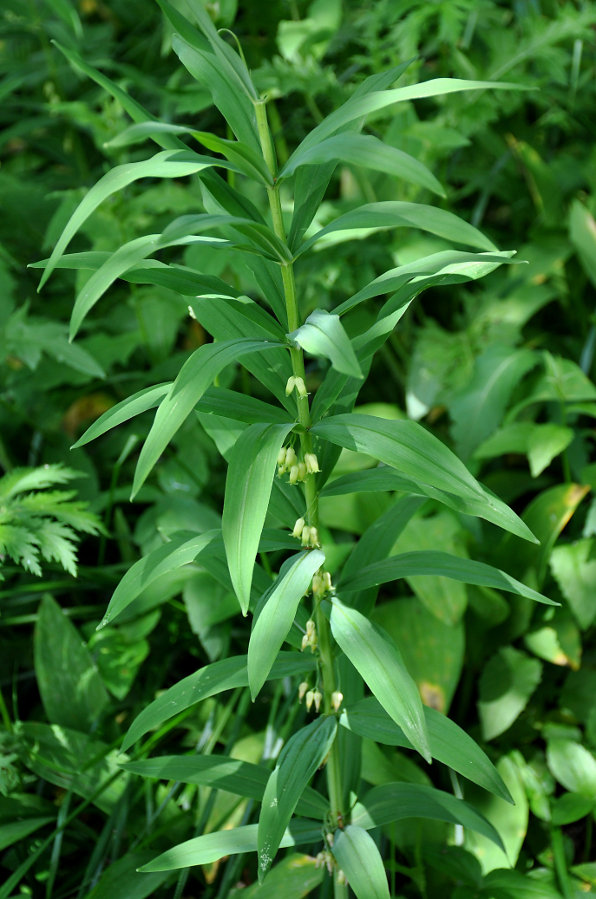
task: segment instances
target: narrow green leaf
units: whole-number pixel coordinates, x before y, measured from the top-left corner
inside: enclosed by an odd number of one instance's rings
[[[271,773],[269,769],[264,766],[226,757],[210,755],[206,756],[193,755],[191,756],[166,756],[127,762],[122,765],[123,769],[144,777],[163,779],[208,786],[234,793],[241,796],[261,801]],[[314,789],[307,787],[298,803],[297,812],[311,818],[322,819],[326,816],[329,807],[328,800]]]
[[[115,405],[105,412],[91,425],[70,449],[75,449],[86,444],[122,423],[152,408],[156,407],[171,388],[171,383],[165,383],[151,387],[145,388],[128,398]]]
[[[282,750],[277,764],[268,781],[263,798],[258,827],[258,869],[259,881],[263,880],[269,869],[282,842],[284,833],[300,797],[319,766],[323,763],[331,747],[337,731],[337,719],[333,716],[322,716],[294,734]]]
[[[153,424],[141,451],[135,473],[131,497],[135,496],[171,439],[189,415],[203,394],[223,368],[246,354],[263,352],[275,348],[279,348],[280,344],[273,341],[255,340],[248,338],[208,344],[199,347],[186,361],[157,410]]]
[[[205,415],[213,415],[238,421],[248,424],[263,423],[272,423],[281,424],[293,422],[288,412],[284,409],[254,397],[221,387],[211,387],[205,393],[197,405],[197,411]]]
[[[389,90],[377,91],[352,97],[327,117],[307,135],[290,158],[288,165],[300,165],[300,159],[306,152],[349,123],[383,109],[395,103],[465,91],[493,89],[524,89],[520,85],[495,82],[470,81],[461,79],[440,78]]]
[[[219,530],[212,530],[202,534],[193,536],[189,539],[188,534],[175,535],[165,544],[152,551],[132,565],[121,580],[113,594],[105,614],[97,629],[102,628],[109,624],[119,615],[151,584],[163,575],[191,562],[220,535]]]
[[[19,843],[28,836],[48,823],[55,822],[55,817],[30,817],[23,820],[14,821],[6,824],[0,824],[0,851],[2,851],[15,843]]]
[[[156,871],[171,870],[212,863],[226,856],[253,852],[257,850],[257,824],[243,826],[229,830],[206,834],[182,843],[170,849],[139,869],[143,873]],[[294,819],[284,834],[280,843],[280,849],[297,845],[320,842],[322,837],[321,826]]]
[[[271,185],[273,182],[271,174],[264,161],[253,149],[240,141],[224,139],[208,132],[199,131],[189,125],[178,125],[157,121],[148,121],[135,124],[128,127],[104,145],[109,148],[114,148],[126,146],[144,141],[149,137],[165,134],[190,135],[210,151],[221,153],[242,172],[248,176],[257,179],[263,183]]]
[[[215,249],[229,245],[228,241],[218,238],[210,238],[189,236],[168,242],[163,241],[161,234],[150,234],[129,241],[115,250],[87,281],[77,296],[72,312],[70,324],[70,340],[74,338],[87,314],[114,282],[118,278],[126,274],[130,269],[134,269],[140,262],[157,250],[170,246],[194,244],[206,244]]]
[[[390,421],[356,413],[332,416],[317,423],[311,430],[314,435],[349,449],[369,454],[414,480],[454,495],[467,501],[469,508],[475,509],[474,514],[489,521],[525,539],[536,542],[531,532],[521,519],[501,501],[483,488],[456,456],[435,437],[420,425],[408,420]]]
[[[294,424],[259,424],[252,425],[240,436],[231,453],[227,473],[222,524],[222,531],[231,579],[243,613],[246,616],[249,604],[254,563],[267,511],[280,448]]]
[[[332,600],[330,622],[333,636],[344,653],[360,674],[380,703],[390,716],[403,730],[414,747],[428,763],[432,759],[422,704],[418,689],[405,667],[400,652],[386,632],[372,623],[357,610],[344,605],[335,596]]]
[[[355,824],[349,824],[345,829],[335,831],[332,851],[340,869],[344,872],[351,888],[358,899],[390,899],[389,889],[383,861],[378,848],[371,836],[363,829]]]
[[[427,189],[441,196],[445,196],[444,189],[427,167],[416,159],[403,151],[388,145],[371,135],[345,133],[328,138],[304,153],[297,162],[288,162],[279,173],[278,182],[290,176],[296,171],[297,165],[304,166],[318,165],[336,161],[353,165],[359,168],[367,168],[404,179]]]
[[[428,731],[431,753],[434,758],[461,774],[469,780],[508,802],[512,802],[509,792],[497,770],[486,755],[468,734],[453,721],[434,709],[425,706],[423,710]],[[407,748],[414,748],[402,730],[391,718],[373,697],[369,697],[344,710],[340,717],[340,724],[365,738],[389,745]]]
[[[419,818],[445,821],[460,825],[483,835],[503,849],[503,844],[499,834],[492,824],[468,803],[450,794],[427,785],[396,782],[384,784],[370,790],[354,808],[352,814],[352,822],[367,830],[401,820],[412,818]]]
[[[304,324],[287,336],[313,356],[322,356],[329,359],[333,367],[339,372],[349,376],[362,379],[363,375],[349,338],[341,322],[339,316],[331,314],[323,310],[315,310],[309,315]]]
[[[484,563],[438,551],[415,551],[396,555],[363,568],[345,580],[337,582],[343,589],[353,591],[365,589],[402,578],[422,575],[441,576],[465,583],[489,587],[517,594],[547,605],[560,605],[538,592],[528,587],[505,572]]]
[[[239,140],[254,148],[257,153],[260,149],[253,103],[243,92],[235,88],[221,71],[220,61],[211,51],[202,51],[195,45],[187,40],[186,33],[183,38],[180,31],[172,38],[172,47],[183,65],[197,82],[209,90],[214,104],[219,110],[235,135]],[[164,0],[160,0],[160,6],[165,7]]]
[[[80,70],[99,85],[118,101],[127,114],[136,122],[143,122],[151,120],[151,114],[135,100],[128,95],[122,88],[104,74],[91,66],[74,51],[54,39],[52,42],[68,60],[74,68]],[[175,136],[168,134],[157,134],[154,141],[164,149],[187,149],[183,142]]]
[[[499,265],[510,261],[514,253],[510,251],[474,253],[454,250],[436,253],[416,260],[385,272],[335,308],[334,313],[341,315],[367,299],[386,294],[397,292],[389,309],[384,308],[384,314],[408,302],[425,288],[433,284],[454,283],[483,277]]]
[[[293,623],[300,600],[309,588],[313,575],[324,564],[325,554],[317,549],[300,553],[286,561],[273,588],[252,628],[248,650],[248,675],[252,699],[254,700],[267,679],[271,667]]]
[[[221,160],[204,157],[189,150],[164,150],[149,159],[138,162],[128,163],[115,167],[92,186],[70,218],[53,250],[40,282],[39,289],[45,284],[71,239],[97,207],[108,197],[135,181],[145,177],[168,178],[176,178],[189,176],[209,167],[222,164]]]
[[[401,227],[414,227],[431,233],[451,241],[491,252],[498,252],[494,244],[477,229],[452,213],[432,206],[401,201],[384,201],[361,206],[341,216],[315,234],[301,246],[297,254],[299,257],[325,236],[340,231],[347,231],[359,229],[374,230]]]
[[[149,731],[160,726],[166,721],[202,700],[226,690],[248,686],[247,657],[243,655],[218,661],[204,667],[183,679],[162,693],[135,718],[125,736],[122,747],[123,752]],[[270,680],[288,677],[312,670],[315,666],[315,658],[302,653],[288,652],[279,654],[273,665],[269,676]]]

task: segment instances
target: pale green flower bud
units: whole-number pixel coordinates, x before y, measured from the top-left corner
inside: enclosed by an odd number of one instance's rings
[[[314,691],[310,690],[305,693],[305,703],[307,711],[311,711],[310,710],[313,704],[314,698]]]
[[[331,695],[331,700],[332,706],[335,712],[338,712],[343,700],[343,694],[339,691],[334,691]]]
[[[323,697],[321,692],[317,690],[317,691],[314,692],[313,698],[316,712],[318,713],[320,708],[321,702]]]
[[[284,466],[286,461],[287,447],[282,446],[278,454],[277,461],[278,466]]]
[[[304,457],[307,472],[310,474],[318,473],[320,470],[317,456],[313,453],[306,453]]]
[[[296,385],[296,379],[295,375],[288,378],[285,390],[286,396],[290,395],[294,389]]]
[[[298,464],[298,480],[301,482],[305,480],[307,473],[307,469],[305,463],[301,461]]]
[[[289,474],[289,483],[292,485],[297,483],[299,479],[299,468],[298,464],[296,464],[291,466]]]
[[[298,688],[298,698],[299,702],[301,702],[305,695],[309,687],[308,683],[306,682],[301,682]]]
[[[297,464],[297,457],[295,451],[292,446],[286,449],[285,462],[286,469],[290,469],[293,466]]]
[[[305,526],[305,522],[304,518],[298,518],[295,524],[292,532],[292,536],[299,539],[301,535]]]

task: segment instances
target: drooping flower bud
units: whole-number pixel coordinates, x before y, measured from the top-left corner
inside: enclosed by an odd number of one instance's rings
[[[292,532],[292,536],[296,538],[300,538],[302,534],[303,530],[305,526],[305,522],[304,518],[298,518],[295,524]]]
[[[298,699],[300,703],[305,695],[309,687],[308,682],[300,682],[298,689]]]
[[[335,712],[338,712],[340,707],[343,700],[343,694],[339,691],[334,691],[331,695],[331,700],[332,706]]]
[[[293,466],[297,464],[297,457],[295,451],[292,446],[286,449],[285,463],[286,469],[290,469]]]
[[[289,482],[292,486],[297,483],[299,478],[299,468],[298,464],[296,464],[291,466],[289,473]]]
[[[317,456],[313,453],[306,453],[304,457],[307,472],[310,474],[318,473],[320,470]]]
[[[307,711],[311,711],[310,710],[313,704],[314,698],[314,691],[310,690],[306,692],[305,699],[305,703]]]
[[[288,379],[285,390],[286,396],[290,395],[294,389],[296,385],[296,377],[291,375]]]
[[[317,690],[317,691],[314,692],[314,696],[313,696],[315,708],[316,712],[318,713],[320,708],[321,702],[323,697],[321,692]]]

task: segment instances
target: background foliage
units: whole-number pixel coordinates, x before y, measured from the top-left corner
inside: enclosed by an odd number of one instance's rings
[[[488,589],[414,576],[383,590],[374,618],[394,636],[427,704],[446,713],[481,743],[512,793],[515,807],[461,780],[421,768],[398,748],[364,741],[360,775],[371,787],[392,780],[440,786],[473,802],[500,831],[508,855],[481,836],[433,822],[393,824],[380,835],[395,896],[584,896],[596,882],[593,824],[596,795],[596,660],[593,644],[596,520],[594,443],[596,242],[593,139],[595,13],[591,4],[552,2],[331,2],[261,4],[229,0],[208,7],[218,26],[235,30],[258,88],[276,97],[272,122],[281,163],[310,129],[369,77],[416,56],[403,82],[443,76],[515,81],[536,91],[454,96],[401,105],[374,118],[375,134],[425,163],[447,189],[439,204],[465,218],[528,264],[503,267],[478,284],[430,289],[378,355],[360,401],[381,418],[420,420],[458,453],[472,472],[518,512],[541,541],[539,547],[484,529],[445,510],[412,518],[395,551],[437,548],[493,564],[561,603],[556,609]],[[322,873],[307,855],[289,854],[261,888],[247,856],[178,873],[136,874],[136,869],[174,842],[251,820],[252,802],[188,782],[135,777],[135,770],[157,745],[160,754],[196,749],[270,767],[301,708],[287,679],[276,681],[253,706],[240,688],[205,701],[152,733],[123,769],[118,751],[130,722],[161,690],[203,665],[246,651],[248,636],[235,599],[208,567],[187,566],[154,582],[116,626],[95,631],[123,571],[177,530],[216,528],[226,472],[200,414],[182,428],[132,505],[128,502],[138,450],[151,425],[144,415],[72,453],[69,448],[97,416],[141,388],[173,379],[190,351],[209,339],[167,287],[118,281],[88,319],[76,343],[67,341],[71,302],[89,274],[59,269],[38,296],[38,273],[26,266],[50,252],[68,217],[90,186],[112,166],[145,157],[143,151],[116,140],[130,121],[119,103],[85,72],[85,64],[105,73],[162,121],[184,123],[228,137],[209,100],[171,54],[171,29],[158,7],[143,2],[38,0],[27,5],[7,0],[0,15],[2,47],[0,278],[0,464],[0,539],[2,543],[0,838],[1,896],[266,896],[282,877],[288,897],[319,893]],[[305,310],[332,307],[382,270],[447,247],[439,237],[383,230],[348,240],[336,233],[304,263]],[[192,182],[163,181],[127,186],[86,221],[71,250],[104,252],[201,205]],[[359,202],[424,199],[429,193],[383,175],[344,166],[317,218],[321,226]],[[383,494],[329,494],[321,503],[322,526],[337,536],[338,560],[389,507]],[[255,285],[251,271],[198,244],[171,252],[170,260],[229,280],[244,294]],[[338,474],[367,470],[371,459],[344,452]],[[219,386],[252,389],[242,372],[226,369]],[[32,472],[25,514],[15,484],[25,468]],[[71,578],[76,530],[91,534],[81,545],[77,580]],[[24,559],[34,544],[40,548],[43,575]],[[2,534],[16,523],[26,531],[16,547]],[[69,479],[69,492],[49,490]],[[56,476],[43,480],[40,465]]]

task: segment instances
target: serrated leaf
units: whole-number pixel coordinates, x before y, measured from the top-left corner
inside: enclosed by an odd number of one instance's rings
[[[222,531],[231,579],[244,616],[249,606],[252,577],[256,554],[267,511],[280,448],[294,425],[289,424],[254,424],[245,430],[236,443],[230,456],[226,484],[222,522]]]
[[[175,535],[165,544],[152,551],[132,565],[121,580],[113,594],[107,609],[98,629],[106,626],[131,605],[142,592],[161,576],[195,560],[221,533],[217,530],[213,530],[189,538],[187,533]]]
[[[334,835],[332,851],[340,869],[344,872],[351,888],[358,899],[390,899],[389,889],[383,861],[378,848],[371,836],[362,828],[354,824],[349,824],[342,830],[337,830]]]
[[[317,719],[295,733],[283,748],[276,766],[268,781],[263,798],[258,827],[258,866],[259,882],[264,879],[282,842],[283,836],[300,797],[317,769],[323,762],[331,747],[337,731],[337,719],[332,716],[324,716]]]
[[[396,782],[384,784],[370,790],[355,806],[352,813],[352,822],[367,830],[401,820],[411,818],[422,818],[439,820],[461,825],[483,835],[500,848],[504,848],[500,836],[494,827],[468,803],[450,794],[427,785]]]
[[[200,701],[223,691],[248,686],[247,657],[243,655],[218,661],[204,667],[183,679],[162,693],[137,716],[131,724],[123,742],[122,751],[126,751],[130,746],[150,730],[159,726],[174,716]],[[274,663],[269,676],[270,680],[288,677],[312,670],[315,666],[315,659],[302,653],[290,652],[281,652]]]
[[[423,710],[428,731],[430,749],[433,757],[478,785],[506,801],[511,802],[511,797],[501,777],[486,755],[468,734],[449,718],[432,708],[425,706]],[[343,710],[340,719],[340,724],[363,737],[394,746],[414,748],[401,728],[397,725],[374,698],[369,697]]]
[[[330,621],[333,636],[344,653],[358,671],[377,699],[393,720],[401,727],[416,750],[430,763],[431,758],[426,725],[421,699],[416,685],[405,667],[400,652],[385,631],[373,624],[357,610],[342,604],[337,597],[332,597]]]
[[[246,354],[262,353],[273,348],[278,348],[280,344],[270,341],[241,338],[236,340],[205,344],[197,349],[185,363],[159,406],[152,426],[141,451],[135,472],[131,497],[135,496],[171,439],[189,415],[205,391],[225,366],[232,363]]]
[[[37,490],[66,483],[80,476],[80,473],[59,464],[49,464],[34,468],[14,468],[0,479],[0,498],[7,500],[19,494],[32,490]]]
[[[462,462],[435,437],[414,421],[389,421],[357,413],[352,414],[331,416],[317,423],[311,430],[312,434],[353,451],[367,453],[416,481],[464,499],[474,514],[530,541],[537,542],[531,532],[518,516],[496,497],[486,491],[464,466]]]
[[[547,605],[559,605],[551,600],[502,571],[484,563],[452,555],[438,551],[418,551],[397,555],[365,567],[344,581],[339,580],[338,585],[347,590],[354,591],[364,589],[401,578],[413,576],[435,575],[447,577],[465,583],[494,588],[517,594]]]
[[[362,372],[350,340],[341,322],[339,316],[330,314],[323,310],[315,310],[308,317],[302,326],[287,336],[313,356],[322,356],[329,359],[332,365],[337,371],[350,377],[363,378]]]
[[[248,650],[248,672],[249,684],[253,701],[266,681],[274,661],[293,623],[301,599],[309,588],[314,574],[325,562],[325,554],[319,550],[315,549],[292,557],[285,562],[272,590],[252,628]]]

